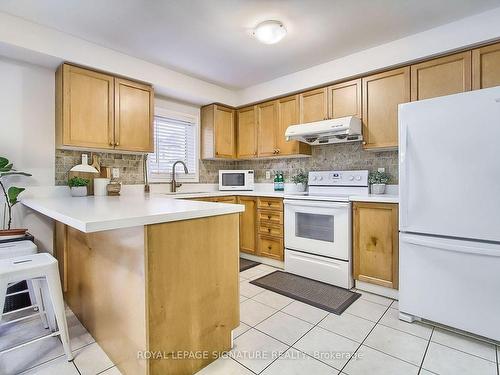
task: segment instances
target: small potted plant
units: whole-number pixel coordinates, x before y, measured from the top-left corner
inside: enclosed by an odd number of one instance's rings
[[[368,181],[371,186],[371,193],[380,195],[385,193],[386,184],[388,183],[390,179],[388,174],[384,172],[376,171],[378,172],[373,172],[369,174],[369,176]]]
[[[299,170],[297,174],[293,175],[291,178],[292,182],[296,185],[296,190],[300,192],[304,192],[306,189],[308,181],[308,174],[302,170]]]
[[[71,194],[74,197],[82,197],[87,195],[87,187],[89,183],[89,180],[84,178],[76,177],[76,176],[69,179],[68,184],[70,188]]]
[[[25,189],[20,187],[12,186],[6,188],[3,181],[8,177],[17,176],[31,176],[31,174],[24,172],[17,171],[13,168],[13,164],[9,162],[7,158],[0,156],[0,187],[2,191],[7,209],[8,221],[5,229],[0,230],[0,236],[24,235],[27,229],[11,229],[12,219],[12,208],[19,202],[17,198]]]

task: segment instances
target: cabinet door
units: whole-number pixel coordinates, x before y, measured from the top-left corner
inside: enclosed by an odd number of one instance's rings
[[[221,106],[215,105],[214,112],[214,121],[215,143],[215,156],[218,158],[235,158],[236,155],[235,148],[234,114],[234,110]]]
[[[291,125],[299,124],[299,104],[298,95],[288,97],[284,98],[278,100],[278,126],[276,139],[277,153],[281,155],[290,155],[298,152],[299,145],[299,141],[285,141],[285,135],[286,129]]]
[[[328,111],[327,88],[321,88],[299,94],[300,106],[300,123],[305,123],[318,121],[322,120],[326,120],[328,117]]]
[[[353,206],[353,223],[354,229],[353,233],[354,263],[354,279],[396,289],[398,289],[398,204],[365,203],[355,202]]]
[[[252,254],[257,254],[257,238],[256,234],[257,222],[257,198],[249,197],[242,197],[238,197],[238,203],[245,206],[245,211],[240,214],[240,251]]]
[[[356,116],[361,118],[361,79],[357,79],[351,81],[345,82],[328,87],[328,96],[329,118],[339,118],[349,116]]]
[[[410,101],[410,67],[405,67],[369,76],[362,79],[362,90],[363,106],[362,108],[364,149],[390,148],[396,148],[398,144],[398,105]]]
[[[238,118],[238,132],[237,130],[238,138],[238,145],[237,150],[238,158],[253,158],[257,156],[257,130],[255,114],[255,109],[253,106],[237,110]]]
[[[218,197],[216,198],[216,202],[221,203],[229,203],[233,204],[237,203],[237,201],[236,196],[226,196],[222,197]]]
[[[271,156],[276,155],[276,134],[278,125],[277,112],[277,101],[272,101],[257,105],[258,140],[258,156]]]
[[[472,51],[472,89],[480,89],[492,87],[500,85],[500,43],[479,48]]]
[[[154,109],[153,102],[154,98],[152,86],[150,86],[119,78],[115,78],[115,149],[119,150],[149,152],[153,152],[154,148],[153,141],[153,125]]]
[[[113,77],[108,75],[64,64],[56,76],[58,82],[57,95],[57,139],[58,145],[108,149],[112,149],[114,144],[113,127],[113,110],[114,94],[113,90],[114,84]]]
[[[414,101],[463,92],[471,90],[471,51],[466,52],[427,61],[417,64],[411,66],[411,100]]]

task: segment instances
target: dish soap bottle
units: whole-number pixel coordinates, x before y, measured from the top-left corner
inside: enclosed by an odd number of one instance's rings
[[[273,181],[274,183],[274,191],[279,191],[279,175],[276,171],[275,176]]]
[[[284,191],[284,179],[283,172],[281,171],[278,176],[278,183],[279,189],[277,190],[281,191]]]

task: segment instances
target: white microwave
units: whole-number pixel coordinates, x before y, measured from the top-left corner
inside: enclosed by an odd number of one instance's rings
[[[219,170],[219,190],[254,190],[254,170]]]

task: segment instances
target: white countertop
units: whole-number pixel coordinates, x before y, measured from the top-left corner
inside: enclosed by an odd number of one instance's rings
[[[379,195],[373,194],[367,194],[369,195],[349,196],[349,200],[352,201],[368,202],[381,203],[398,203],[399,201],[399,196],[396,194],[383,194]]]
[[[87,233],[136,226],[184,220],[243,212],[244,205],[205,202],[176,199],[171,200],[172,196],[159,194],[143,195],[129,195],[113,197],[97,197],[93,196],[83,197],[68,197],[30,198],[21,200],[24,205],[40,213],[74,228]]]

